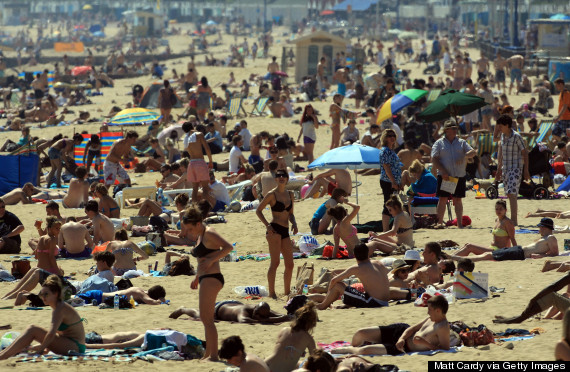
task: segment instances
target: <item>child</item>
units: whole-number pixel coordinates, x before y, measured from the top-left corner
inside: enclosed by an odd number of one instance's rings
[[[337,187],[333,191],[330,199],[323,203],[317,210],[314,214],[312,219],[309,223],[311,230],[311,235],[316,235],[323,234],[328,228],[330,224],[333,219],[327,212],[330,208],[335,207],[338,203],[343,203],[348,194],[342,189]],[[334,224],[336,224],[337,220],[334,220]]]
[[[170,138],[167,138],[165,143],[168,155],[168,164],[172,164],[177,161],[181,159],[181,155],[179,150],[174,146],[174,140]]]
[[[57,245],[58,238],[62,223],[54,216],[50,216],[46,218],[47,226],[47,235],[40,237],[37,248],[33,253],[38,261],[38,265],[37,267],[45,270],[53,274],[59,275],[63,275],[63,271],[57,266],[56,257],[59,252]]]
[[[292,322],[290,327],[283,328],[279,334],[275,349],[273,354],[265,360],[270,370],[274,372],[291,371],[296,368],[297,362],[307,348],[311,354],[317,348],[314,340],[310,333],[316,325],[318,319],[315,307],[315,303],[310,301],[295,312],[295,317]]]
[[[343,136],[343,140],[342,138],[343,145],[350,145],[359,140],[359,131],[356,127],[356,120],[352,119],[350,119],[347,127],[345,127],[341,133]]]

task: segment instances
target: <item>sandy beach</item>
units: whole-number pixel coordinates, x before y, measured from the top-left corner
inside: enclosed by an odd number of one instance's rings
[[[521,312],[530,298],[547,285],[564,275],[556,272],[540,273],[545,259],[519,261],[476,263],[476,270],[489,274],[489,285],[505,288],[505,292],[486,300],[461,300],[450,305],[448,316],[449,321],[461,320],[470,325],[486,324],[493,332],[501,332],[507,328],[542,329],[541,334],[529,340],[513,342],[513,350],[494,343],[489,350],[464,347],[457,353],[442,353],[432,356],[388,356],[371,358],[375,363],[397,365],[401,370],[426,371],[428,361],[554,360],[554,343],[561,338],[561,321],[532,319],[515,326],[492,324],[495,315],[515,315]],[[88,320],[85,331],[95,331],[101,334],[129,330],[144,332],[149,329],[168,327],[204,339],[204,329],[201,322],[168,318],[169,313],[181,306],[198,308],[198,292],[190,289],[191,276],[157,278],[143,277],[131,280],[134,285],[147,289],[158,283],[165,286],[170,305],[150,306],[142,305],[132,310],[99,309],[90,307],[78,308],[79,314]],[[400,322],[414,324],[427,317],[427,310],[409,303],[378,309],[331,309],[319,312],[319,322],[313,333],[316,342],[350,341],[355,331],[360,328]],[[494,200],[475,200],[475,192],[468,191],[464,203],[464,214],[472,218],[472,226],[461,230],[453,227],[442,230],[421,229],[414,232],[416,247],[422,247],[429,241],[451,239],[462,245],[468,242],[489,246],[491,239],[491,229],[495,219]],[[182,368],[194,371],[221,371],[229,366],[222,363],[201,363],[197,361],[155,363],[150,365],[143,361],[121,363],[96,361],[51,362],[41,364],[17,363],[12,359],[0,362],[0,368],[14,367],[23,372],[47,368],[64,371],[111,370],[138,370],[152,368],[158,372]],[[239,254],[268,253],[265,230],[253,211],[240,214],[227,214],[227,223],[212,226],[230,243],[235,243]],[[264,358],[272,353],[279,330],[287,325],[250,325],[221,322],[217,324],[219,341],[230,335],[240,335],[248,352]],[[240,285],[267,285],[266,272],[270,262],[248,260],[235,263],[221,262],[221,268],[227,283],[218,295],[218,300],[241,299],[232,289]],[[102,96],[90,97],[94,104],[70,108],[79,114],[79,110],[88,110],[94,118],[103,118],[114,104],[123,107],[133,99],[128,93],[135,84],[146,86],[154,80],[149,76],[116,80],[114,88],[104,88]],[[12,331],[22,332],[28,325],[33,324],[49,328],[51,310],[29,311],[24,307],[8,308],[14,301],[0,301],[0,324],[12,324]],[[359,177],[360,223],[380,219],[382,199],[378,176]],[[207,76],[212,86],[228,80],[230,71],[234,71],[237,82],[247,78],[251,73],[264,74],[269,59],[246,60],[246,68],[208,67],[199,65],[205,58],[198,55],[196,59],[199,76]],[[25,225],[21,255],[30,255],[32,251],[26,243],[28,239],[39,236],[32,225],[38,216],[45,216],[44,204],[7,206],[7,210],[16,214]],[[287,133],[295,139],[299,131],[299,125],[290,122],[299,117],[292,118],[247,117],[248,127],[253,134],[265,129],[271,133]],[[566,199],[540,201],[519,199],[519,224],[523,227],[534,227],[539,218],[523,218],[527,213],[538,208],[567,210],[570,204]],[[60,132],[70,137],[76,132],[98,133],[100,122],[80,125],[31,129],[32,136],[50,138]],[[324,199],[310,199],[295,203],[295,213],[301,233],[310,233],[308,222]],[[93,260],[58,260],[58,264],[76,280],[84,280]],[[332,261],[302,259],[294,261],[297,267],[306,262],[314,263],[316,275],[324,267],[338,269],[354,264],[354,260]],[[280,298],[267,300],[274,310],[282,312],[287,300],[283,293],[283,264],[278,269],[276,287]],[[329,149],[331,132],[323,125],[317,132],[315,155],[319,156]],[[173,53],[186,50],[191,38],[187,36],[168,36]],[[149,185],[161,177],[158,173],[130,174],[135,185]],[[164,61],[168,67],[164,77],[170,78],[175,67],[179,73],[184,71],[189,58]],[[279,56],[287,37],[283,36],[284,27],[274,31],[276,41],[269,54]],[[215,57],[225,57],[233,40],[232,36],[224,35],[223,45],[211,48]],[[332,100],[329,96],[328,102],[312,102],[313,106],[321,113],[320,118],[329,121],[328,108]],[[512,95],[508,97],[515,108],[528,101],[531,94]],[[140,263],[139,268],[146,272],[147,264],[159,260],[159,268],[164,264],[164,252]],[[525,245],[537,239],[539,234],[521,234],[516,236],[518,244]],[[0,141],[7,139],[18,140],[21,132],[0,132]],[[83,210],[61,208],[63,216],[83,216]],[[422,77],[415,62],[402,66],[412,70],[412,78]],[[0,281],[0,293],[7,293],[14,285]],[[11,258],[0,256],[0,263],[9,270]],[[120,217],[135,216],[137,210],[125,209]],[[227,153],[214,155],[214,161],[222,161],[228,157]],[[344,105],[354,110],[354,100],[345,98]],[[476,60],[479,56],[478,50],[470,49],[471,59]],[[248,99],[244,110],[251,112],[253,99]],[[557,236],[562,252],[565,233]],[[365,73],[376,71],[376,66],[365,66]],[[332,240],[332,236],[320,235],[318,241]],[[361,135],[366,131],[366,125],[358,124]],[[133,127],[142,135],[147,127]],[[174,109],[172,114],[180,114],[183,109]],[[220,179],[226,172],[217,172],[216,177]],[[305,103],[295,103],[293,107],[304,107]],[[230,120],[228,129],[232,128],[236,120]],[[556,107],[550,112],[556,112],[558,99],[554,96]],[[43,65],[24,70],[39,70]],[[182,30],[188,29],[189,25],[181,24]],[[48,55],[56,52],[48,50],[42,53]],[[112,35],[114,25],[106,33]],[[214,92],[221,93],[221,89],[215,87]],[[136,243],[144,238],[132,238]],[[196,260],[191,257],[191,263],[196,266]],[[251,46],[254,38],[247,37]],[[252,95],[258,87],[251,87]]]

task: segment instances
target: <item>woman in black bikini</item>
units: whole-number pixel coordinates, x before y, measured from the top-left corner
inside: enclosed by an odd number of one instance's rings
[[[205,329],[205,335],[207,343],[206,350],[203,359],[213,360],[218,360],[218,339],[217,330],[214,321],[215,304],[217,295],[224,285],[224,278],[220,271],[219,260],[231,252],[233,248],[231,244],[224,239],[210,227],[206,227],[203,223],[203,216],[208,212],[202,211],[196,206],[192,205],[186,212],[182,220],[187,233],[193,239],[197,238],[197,244],[193,249],[191,253],[198,260],[198,265],[196,278],[191,282],[191,288],[196,290],[200,284],[199,295],[199,307],[200,317]]]
[[[289,178],[288,173],[284,170],[277,170],[275,174],[275,178],[277,182],[277,187],[268,193],[261,202],[256,211],[258,217],[267,228],[266,237],[269,247],[271,260],[267,275],[268,279],[269,296],[276,298],[275,285],[276,272],[280,262],[280,254],[283,255],[285,267],[284,276],[284,285],[285,295],[289,295],[290,291],[290,286],[294,264],[290,238],[288,221],[292,222],[293,235],[298,232],[296,221],[293,212],[293,193],[286,190],[286,186]],[[272,220],[270,224],[263,214],[263,210],[269,203],[272,213]]]

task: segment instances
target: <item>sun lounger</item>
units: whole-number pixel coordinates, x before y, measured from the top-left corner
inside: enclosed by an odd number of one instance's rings
[[[114,197],[120,208],[125,208],[125,201],[128,199],[144,198],[148,198],[156,201],[156,194],[157,188],[153,186],[143,186],[139,187],[127,187],[122,190],[123,191],[119,193]]]

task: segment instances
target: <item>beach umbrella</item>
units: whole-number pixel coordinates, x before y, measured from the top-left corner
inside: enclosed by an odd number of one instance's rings
[[[334,13],[334,11],[332,10],[324,10],[320,12],[321,17],[322,16],[333,15]]]
[[[379,160],[380,152],[378,148],[356,144],[336,148],[328,151],[319,157],[310,164],[308,166],[309,169],[319,168],[338,169],[349,169],[353,170],[362,169],[380,168],[380,164]],[[355,171],[355,182],[356,202],[358,205],[358,183],[357,174]],[[359,222],[359,218],[357,215],[357,222]]]
[[[483,98],[473,95],[464,93],[451,89],[445,91],[422,112],[417,116],[427,122],[443,121],[444,120],[453,117],[454,119],[458,116],[466,115],[482,107],[487,106]]]
[[[85,10],[91,10],[93,9],[91,5],[89,4],[87,4],[83,6],[82,9]]]
[[[417,89],[409,89],[397,94],[386,101],[384,103],[379,110],[376,122],[377,124],[381,124],[385,120],[389,119],[398,112],[404,108],[416,102],[421,98],[428,94],[427,90]]]
[[[216,22],[212,20],[208,20],[206,23],[206,25],[210,26],[214,26],[218,24]]]
[[[143,108],[131,108],[129,109],[125,109],[119,112],[111,119],[110,124],[115,125],[133,125],[160,119],[161,115],[153,111]]]
[[[569,20],[570,18],[570,16],[564,14],[558,13],[558,14],[553,15],[549,18],[551,19],[556,20]]]

